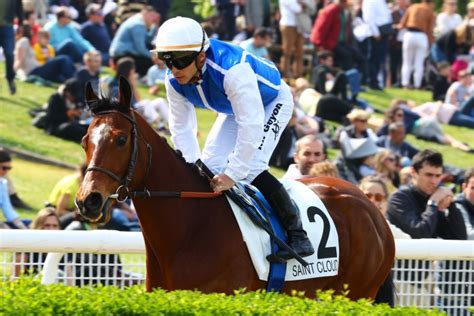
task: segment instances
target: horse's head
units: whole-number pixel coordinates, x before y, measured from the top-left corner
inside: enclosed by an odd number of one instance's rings
[[[119,99],[99,98],[94,92],[89,82],[86,87],[86,101],[94,117],[82,141],[82,145],[86,153],[87,171],[76,197],[76,204],[81,215],[91,221],[95,222],[100,220],[106,222],[110,219],[111,206],[115,200],[124,199],[129,186],[137,182],[138,177],[143,176],[143,172],[138,170],[147,165],[145,155],[140,155],[144,161],[138,161],[138,153],[145,144],[138,141],[137,121],[135,119],[135,114],[130,106],[132,95],[132,90],[127,80],[121,77],[119,83]],[[137,165],[141,166],[135,170]]]

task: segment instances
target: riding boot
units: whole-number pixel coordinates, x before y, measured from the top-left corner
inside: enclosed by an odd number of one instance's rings
[[[276,212],[287,232],[288,238],[288,244],[296,253],[302,257],[306,257],[311,255],[314,253],[314,249],[310,241],[307,236],[306,231],[303,229],[298,207],[292,200],[284,187],[280,185],[280,188],[268,196],[268,200],[269,202]],[[294,257],[286,250],[283,249],[277,252],[277,256],[287,260]]]

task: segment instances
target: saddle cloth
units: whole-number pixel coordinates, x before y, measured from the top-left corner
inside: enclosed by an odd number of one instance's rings
[[[313,245],[315,251],[314,255],[303,258],[310,264],[305,267],[296,260],[292,259],[288,260],[285,277],[285,281],[293,281],[337,275],[338,271],[339,253],[339,243],[338,236],[335,225],[326,208],[319,197],[309,188],[301,182],[289,180],[281,180],[282,183],[289,194],[298,206],[303,226],[307,233]],[[256,271],[260,280],[267,281],[270,269],[270,263],[266,258],[271,252],[270,236],[262,229],[256,226],[250,219],[246,213],[242,210],[228,197],[227,197],[239,226]]]

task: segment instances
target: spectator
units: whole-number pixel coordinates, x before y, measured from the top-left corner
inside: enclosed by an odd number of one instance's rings
[[[432,94],[434,96],[432,97],[433,101],[444,101],[446,97],[447,90],[449,89],[450,83],[450,64],[445,61],[437,64],[438,73],[435,78],[434,83]]]
[[[17,41],[15,47],[15,57],[14,68],[22,78],[26,79],[30,76],[34,76],[39,77],[45,80],[61,83],[73,76],[75,68],[69,57],[65,56],[59,56],[52,58],[42,65],[39,64],[35,57],[35,53],[30,43],[31,34],[29,25],[25,25],[17,29]]]
[[[63,216],[69,213],[73,214],[76,209],[74,201],[76,195],[82,182],[86,172],[87,164],[83,163],[76,169],[76,172],[70,175],[64,177],[56,183],[50,194],[48,199],[49,205],[55,208],[56,213],[61,220],[61,224],[62,228],[65,228],[69,222],[65,224],[67,217],[63,218]]]
[[[388,128],[389,132],[387,136],[380,136],[377,142],[377,144],[379,147],[387,149],[401,157],[401,162],[402,166],[406,166],[410,165],[413,157],[418,153],[418,149],[417,149],[409,143],[405,141],[406,136],[405,127],[402,122],[392,122]]]
[[[84,97],[83,92],[84,88],[80,84],[75,78],[71,78],[66,81],[64,85],[60,86],[57,93],[54,94],[49,98],[46,113],[44,127],[47,133],[58,137],[79,143],[83,137],[87,132],[88,125],[82,124],[78,121],[84,117]]]
[[[361,190],[367,197],[380,211],[385,217],[387,209],[387,201],[389,194],[384,181],[376,176],[369,176],[362,179],[359,187]],[[392,277],[388,276],[387,278],[379,289],[375,299],[375,303],[386,303],[393,307],[394,305],[394,295],[393,290]],[[387,220],[390,229],[395,239],[410,239],[411,237],[396,226],[392,224]]]
[[[389,192],[387,189],[385,181],[381,179],[377,176],[369,176],[362,179],[359,187],[361,190],[367,197],[380,211],[386,218],[387,215],[387,201],[389,197]],[[399,228],[391,223],[387,220],[388,223],[393,235],[397,239],[411,239],[410,235],[404,232]]]
[[[279,3],[281,18],[279,22],[282,36],[282,56],[280,60],[280,67],[283,77],[290,78],[296,78],[301,76],[303,71],[303,56],[304,38],[303,34],[298,32],[297,25],[297,15],[303,11],[303,6],[301,1],[295,0],[280,0]]]
[[[399,30],[395,30],[395,34],[391,35],[389,39],[389,46],[388,50],[390,62],[390,82],[393,87],[401,87],[400,76],[402,61],[402,45],[403,31]],[[406,12],[411,3],[411,0],[396,0],[391,13],[393,24],[395,25],[399,24],[402,18]]]
[[[150,46],[160,20],[160,15],[150,6],[146,6],[141,12],[136,14],[125,21],[119,28],[110,46],[109,53],[115,64],[121,57],[130,57],[134,59],[137,72],[141,77],[145,76],[148,70],[153,64],[151,59]]]
[[[454,29],[447,32],[440,36],[433,44],[430,51],[430,55],[433,61],[437,63],[447,61],[451,64],[454,63],[458,55],[468,55],[473,42],[473,29],[472,20],[463,23]]]
[[[267,48],[271,41],[271,33],[268,29],[264,28],[259,28],[255,30],[253,37],[250,38],[241,42],[239,46],[245,50],[255,55],[256,56],[265,58],[270,59],[270,58]]]
[[[457,207],[460,211],[463,217],[466,228],[467,235],[467,239],[474,240],[474,168],[472,167],[466,171],[464,175],[464,180],[462,184],[462,192],[456,197],[454,201]]]
[[[86,11],[88,21],[84,23],[81,27],[81,35],[88,41],[89,41],[94,48],[101,53],[102,60],[102,64],[106,67],[109,63],[109,50],[111,43],[111,39],[106,27],[104,23],[104,17],[101,10],[100,5],[92,3],[87,6]]]
[[[470,98],[471,95],[472,75],[465,70],[459,71],[459,77],[458,81],[453,82],[448,89],[446,94],[446,98],[444,102],[454,105],[459,108],[461,108],[461,105]]]
[[[245,15],[246,29],[248,34],[254,34],[255,30],[261,27],[268,27],[270,24],[270,13],[271,15],[270,1],[254,0],[246,0],[245,3],[245,10],[244,8]]]
[[[314,84],[315,90],[324,95],[329,93],[337,97],[344,101],[348,101],[347,90],[347,85],[349,84],[351,91],[351,97],[350,101],[353,103],[357,103],[357,94],[361,91],[360,84],[360,75],[356,69],[351,69],[344,71],[334,68],[334,60],[331,52],[322,50],[317,55],[319,64],[313,69],[312,78],[312,83]]]
[[[436,21],[436,25],[434,31],[437,38],[457,28],[463,21],[461,16],[457,12],[457,0],[443,0],[443,6],[442,11],[437,16]]]
[[[38,41],[39,32],[41,31],[41,26],[37,21],[37,17],[35,12],[33,11],[29,11],[25,12],[25,17],[24,24],[29,25],[31,29],[31,32],[32,36],[31,41],[32,45],[34,45],[39,42]]]
[[[454,105],[439,101],[437,102],[428,102],[413,108],[413,111],[418,114],[422,117],[432,118],[436,119],[440,123],[471,128],[474,128],[474,117],[464,114]]]
[[[147,72],[147,82],[148,90],[151,95],[157,95],[159,91],[160,84],[164,84],[167,70],[166,66],[163,61],[156,56],[152,54],[152,60],[154,65],[149,68]]]
[[[171,4],[172,0],[148,0],[148,4],[154,7],[156,11],[160,14],[161,18],[160,22],[166,21],[168,18],[168,13],[171,7]]]
[[[129,57],[124,57],[119,60],[116,67],[116,75],[108,81],[106,90],[108,90],[110,95],[115,97],[118,96],[119,80],[120,76],[125,77],[129,82],[133,92],[133,96],[131,102],[131,106],[137,110],[141,114],[142,114],[147,122],[155,127],[160,131],[165,133],[169,133],[167,128],[168,124],[168,115],[169,109],[167,101],[162,98],[156,98],[152,100],[146,99],[141,99],[136,81],[135,63],[133,59]]]
[[[215,0],[214,2],[219,16],[223,24],[223,28],[218,31],[219,35],[219,39],[225,41],[232,41],[236,33],[236,17],[240,15],[240,5],[246,2],[242,0]]]
[[[399,187],[400,183],[400,179],[398,171],[399,167],[399,162],[396,155],[387,149],[383,149],[375,155],[375,175],[385,182],[388,192],[392,193]]]
[[[288,169],[283,177],[285,179],[297,179],[308,175],[311,168],[314,164],[326,160],[327,156],[325,145],[323,141],[319,139],[314,135],[306,135],[298,140],[295,145],[296,151],[293,158],[295,163],[290,165]]]
[[[319,162],[318,162],[314,164],[311,168],[309,172],[309,176],[315,176],[313,177],[323,176],[334,177],[338,177],[337,167],[331,162],[327,160]]]
[[[396,122],[400,122],[404,123],[406,133],[411,133],[416,122],[421,116],[411,110],[411,108],[416,106],[414,102],[400,99],[393,99],[390,106],[388,110],[385,111],[384,123],[377,132],[377,136],[388,135],[388,129],[390,123]]]
[[[378,81],[378,75],[385,65],[386,57],[388,50],[388,37],[393,34],[392,19],[391,12],[385,0],[363,0],[361,10],[363,20],[369,25],[372,35],[365,40],[367,47],[368,45],[366,59],[370,61],[368,65],[369,75],[368,73],[369,84],[370,88],[377,90],[383,90],[384,80],[381,87]]]
[[[119,26],[131,17],[138,13],[139,13],[147,6],[148,2],[148,0],[118,0],[117,3],[117,8],[116,12],[115,21],[117,24]]]
[[[335,163],[337,167],[340,177],[352,183],[357,185],[358,183],[363,177],[374,173],[374,156],[379,150],[373,139],[369,137],[363,138],[351,138],[347,137],[343,143],[341,143],[341,151],[336,158]]]
[[[354,48],[353,44],[352,25],[351,16],[346,10],[348,6],[347,0],[335,0],[319,11],[318,16],[314,23],[310,38],[311,41],[315,46],[317,50],[327,50],[333,52],[335,64],[344,70],[353,68],[356,61],[359,65],[365,61],[358,50]]]
[[[81,63],[84,52],[95,50],[95,48],[85,39],[81,35],[71,23],[71,16],[67,8],[61,7],[56,14],[57,21],[47,23],[44,28],[50,33],[51,37],[50,42],[55,50],[57,55],[67,55],[76,63]]]
[[[8,192],[8,185],[6,177],[8,173],[12,168],[12,159],[9,153],[4,149],[0,147],[0,207],[2,210],[4,218],[5,216],[7,226],[13,228],[26,229],[27,227],[22,221],[19,216],[17,212],[13,209]]]
[[[83,61],[84,65],[75,72],[74,76],[79,83],[81,87],[85,88],[87,82],[91,82],[93,86],[98,86],[99,82],[99,76],[101,68],[102,63],[102,59],[101,54],[97,51],[92,51],[84,54]]]
[[[44,263],[46,259],[47,253],[15,253],[15,263],[14,267],[13,276],[18,277],[21,275],[22,271],[26,274],[31,275],[37,275],[42,268]],[[31,229],[40,230],[60,230],[60,226],[59,219],[54,209],[55,208],[47,207],[38,212],[31,224]],[[63,271],[63,266],[59,269]]]
[[[55,57],[55,52],[53,47],[49,44],[50,36],[49,32],[45,30],[40,30],[38,33],[38,41],[34,44],[31,42],[35,56],[36,59],[40,65],[43,65],[48,61]]]
[[[433,31],[435,20],[435,16],[433,12],[434,6],[432,0],[422,0],[422,2],[410,6],[400,22],[399,27],[406,30],[406,34],[404,35],[402,47],[403,51],[402,72],[402,85],[406,88],[410,87],[410,79],[414,69],[414,88],[421,88],[424,69],[424,60],[430,45],[433,41]]]
[[[6,77],[8,84],[10,94],[12,95],[16,93],[15,75],[14,66],[15,33],[13,26],[13,21],[16,16],[18,19],[18,25],[23,25],[23,12],[22,1],[12,0],[2,0],[0,3],[0,24],[0,48],[2,48],[5,59]]]
[[[443,159],[440,153],[430,150],[423,150],[413,157],[413,175],[412,184],[397,191],[390,197],[387,214],[390,222],[399,227],[413,238],[433,238],[456,239],[463,240],[467,238],[466,229],[463,218],[461,213],[453,202],[453,194],[451,190],[445,187],[439,186],[443,172]]]
[[[364,110],[358,109],[354,109],[345,117],[352,123],[346,126],[339,130],[337,140],[342,144],[346,138],[371,138],[374,142],[377,141],[377,136],[372,129],[368,127],[368,121],[370,117],[370,113]]]

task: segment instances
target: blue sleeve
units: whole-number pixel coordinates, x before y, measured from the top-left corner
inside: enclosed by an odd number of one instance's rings
[[[146,30],[143,29],[143,27],[136,26],[132,28],[131,32],[134,43],[134,46],[137,53],[142,56],[149,57],[150,53],[146,45],[147,39],[147,35]]]
[[[74,27],[70,26],[69,28],[70,30],[71,36],[74,42],[81,46],[83,48],[88,51],[92,51],[96,49],[88,42],[88,41],[83,38],[80,34]]]
[[[8,194],[8,190],[6,180],[2,179],[4,180],[0,180],[0,208],[2,209],[4,217],[5,217],[8,222],[11,222],[20,217],[19,216],[18,213],[14,210],[12,205]]]

